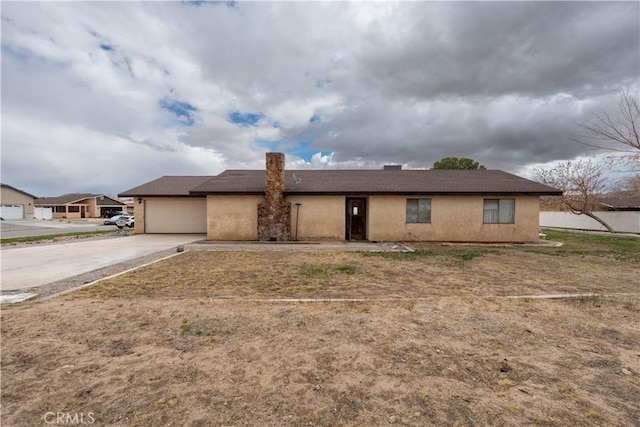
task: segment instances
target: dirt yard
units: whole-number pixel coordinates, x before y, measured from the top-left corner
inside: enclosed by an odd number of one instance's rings
[[[563,248],[489,247],[423,245],[414,253],[241,252],[185,252],[170,259],[65,296],[2,307],[2,426],[76,425],[159,426],[277,426],[472,425],[617,426],[640,425],[640,300],[638,270],[640,239],[616,243],[570,237]],[[508,296],[593,292],[603,295],[560,300],[512,298]],[[293,298],[359,299],[297,302]]]

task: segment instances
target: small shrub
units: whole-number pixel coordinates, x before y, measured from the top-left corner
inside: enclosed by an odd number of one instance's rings
[[[183,334],[185,334],[191,332],[191,329],[192,327],[188,320],[186,318],[182,320],[181,329]]]
[[[342,265],[333,267],[324,265],[305,265],[301,267],[300,272],[301,275],[307,277],[321,277],[336,273],[352,275],[356,273],[356,267],[351,265]]]
[[[300,270],[300,274],[306,277],[320,277],[328,275],[328,270],[326,266],[318,265],[303,265]]]
[[[335,267],[335,271],[339,273],[345,274],[352,275],[356,273],[356,267],[351,265],[343,265],[341,266]]]
[[[517,406],[515,402],[508,402],[504,404],[504,408],[508,410],[509,411],[514,412],[517,408]]]
[[[591,419],[598,418],[598,412],[593,409],[589,409],[585,415],[586,417]]]

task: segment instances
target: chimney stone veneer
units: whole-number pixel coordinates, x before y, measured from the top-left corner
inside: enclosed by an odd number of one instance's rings
[[[285,241],[290,240],[291,228],[291,203],[284,201],[285,177],[285,157],[284,153],[266,153],[266,160],[265,185],[265,200],[258,205],[258,240],[263,241]]]

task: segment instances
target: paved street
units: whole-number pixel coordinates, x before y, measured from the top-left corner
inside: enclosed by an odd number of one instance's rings
[[[27,289],[80,274],[181,245],[204,239],[206,235],[143,235],[121,236],[95,240],[77,241],[46,245],[38,245],[12,248],[6,246],[0,251],[1,267],[1,281],[0,289],[4,291],[9,290]]]
[[[116,229],[114,225],[108,226],[103,225],[104,219],[93,219],[89,220],[81,220],[70,222],[66,221],[48,220],[0,220],[0,231],[2,238],[7,238],[63,234],[77,232],[86,232]]]

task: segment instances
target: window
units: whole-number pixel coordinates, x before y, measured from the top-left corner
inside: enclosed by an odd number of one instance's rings
[[[54,212],[59,213],[66,213],[66,209],[65,206],[55,206],[55,208]]]
[[[68,212],[71,213],[78,213],[80,212],[80,208],[79,206],[75,206],[71,205],[69,206],[68,207]]]
[[[515,221],[515,199],[485,199],[484,201],[483,222],[487,224],[513,224]]]
[[[431,223],[431,199],[407,199],[406,212],[406,223]]]

